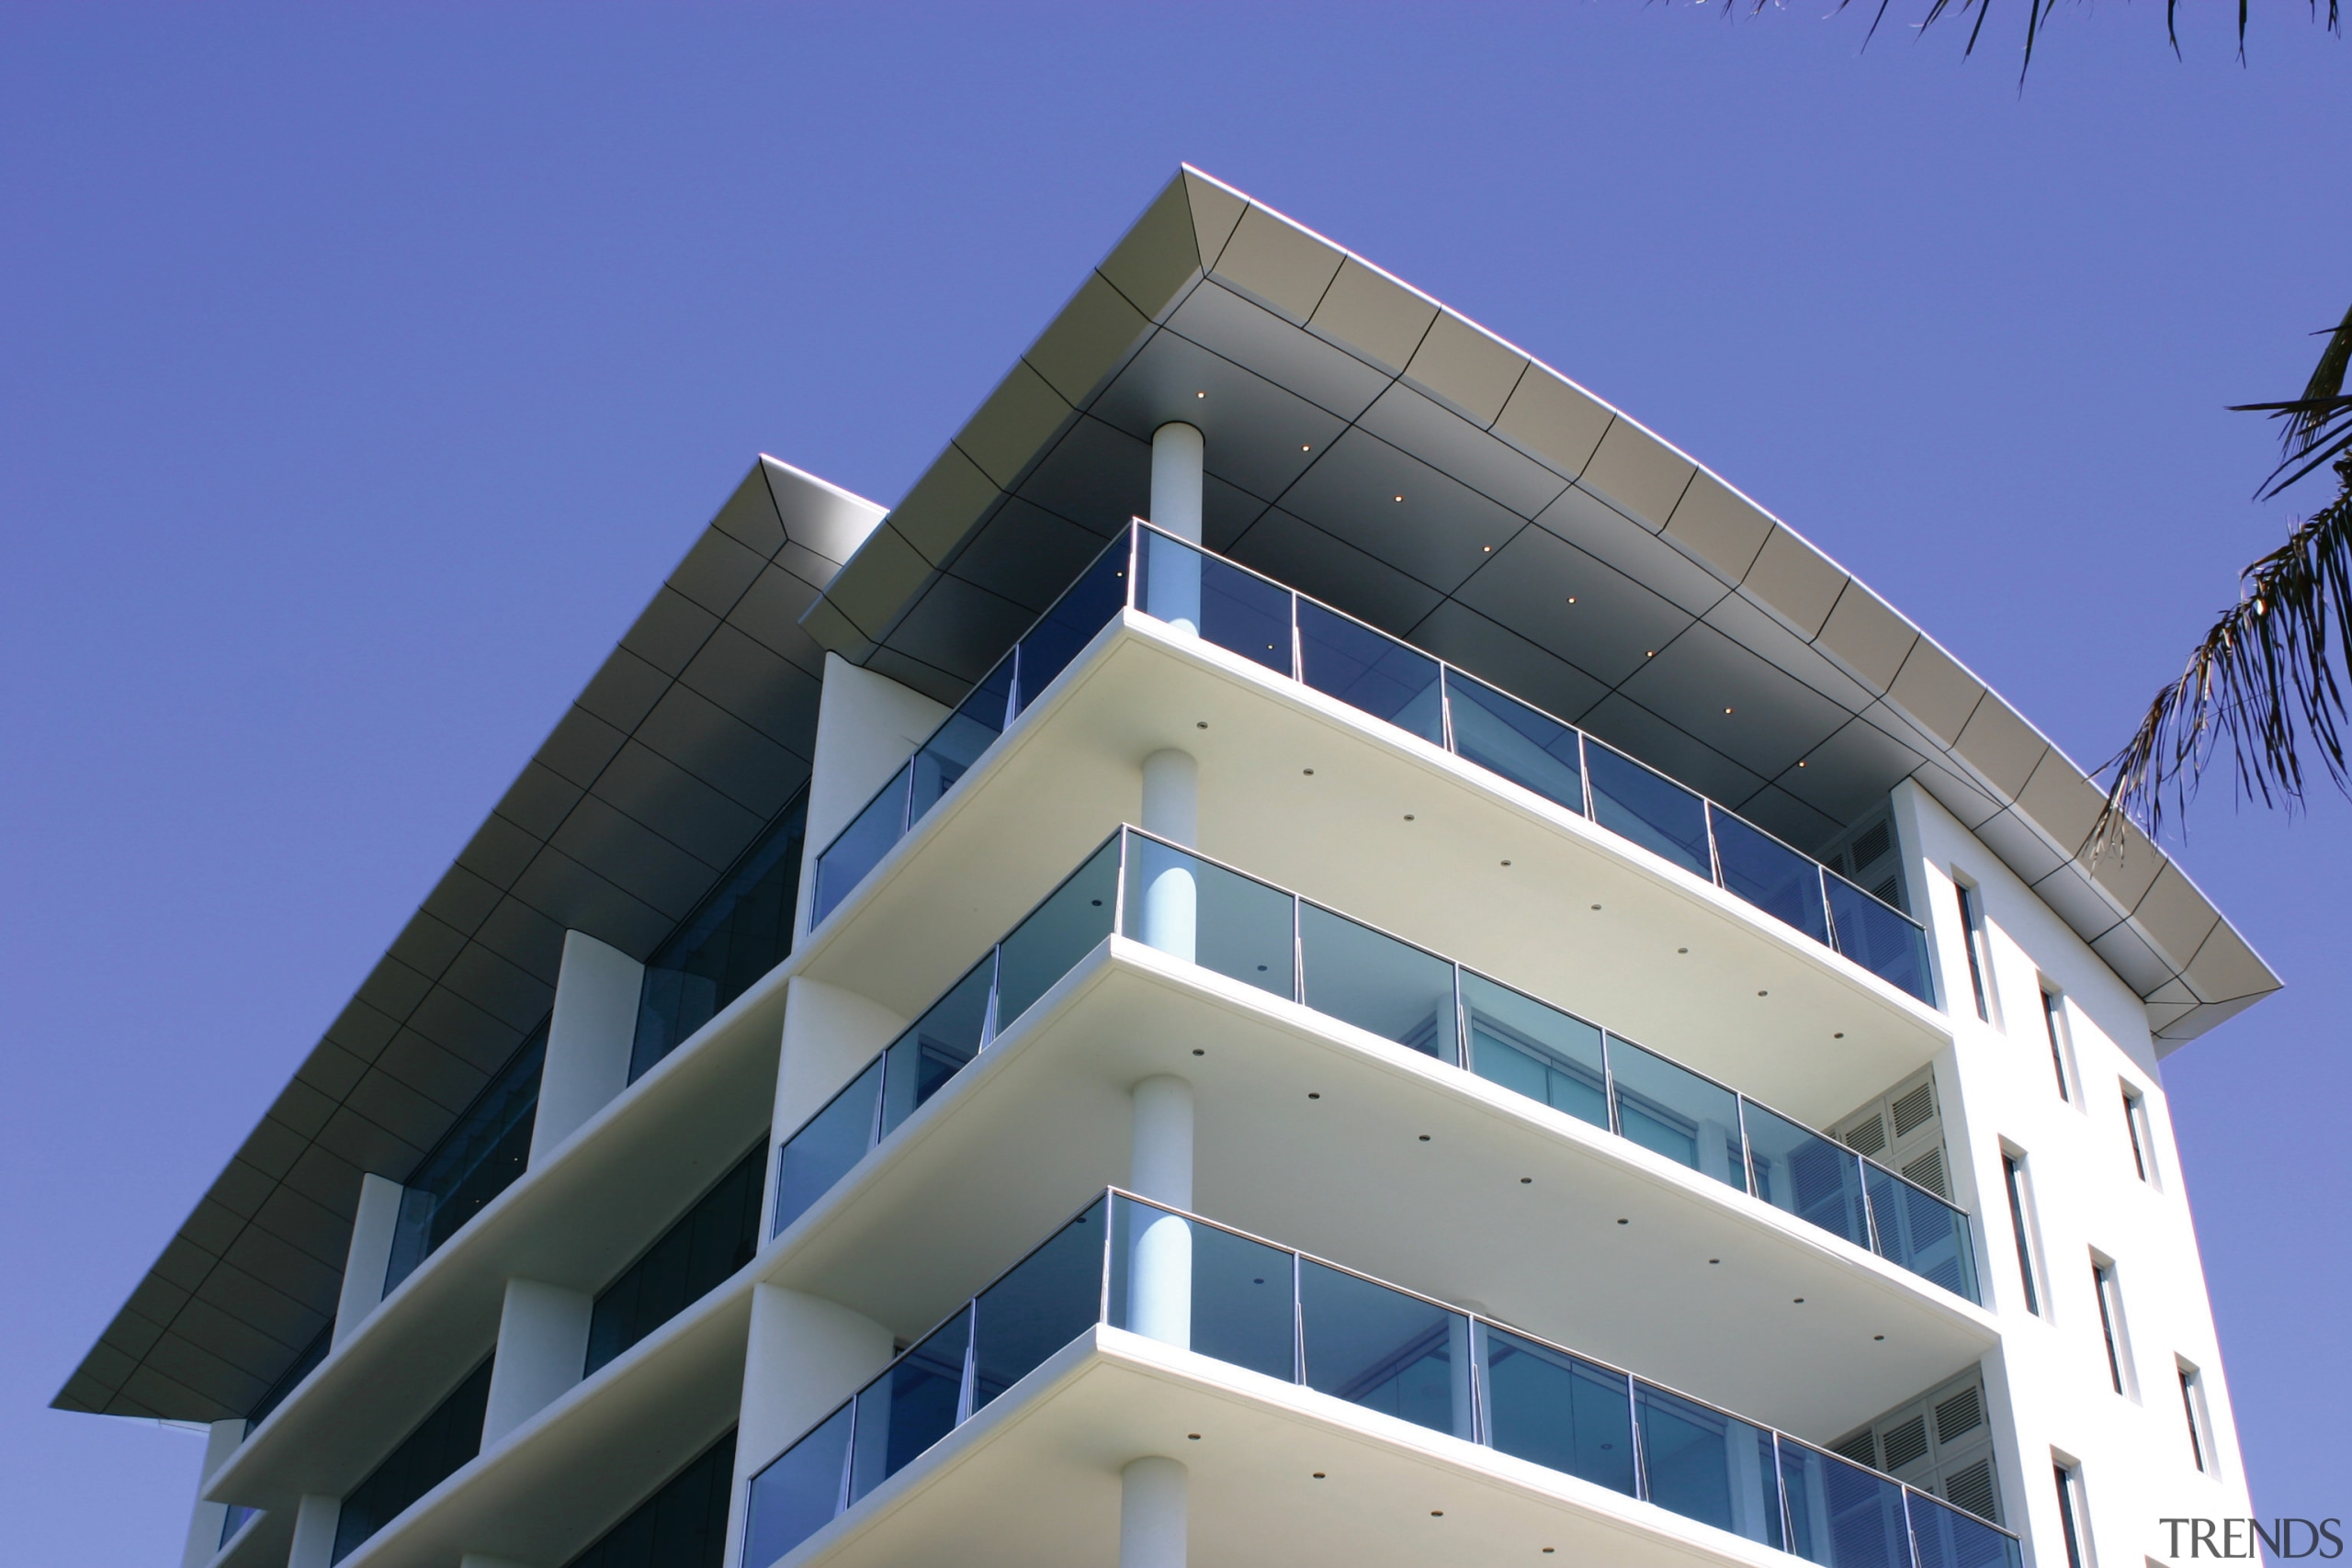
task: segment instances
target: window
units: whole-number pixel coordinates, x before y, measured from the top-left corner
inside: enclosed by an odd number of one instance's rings
[[[2026,1309],[2038,1315],[2041,1312],[2034,1271],[2027,1216],[2029,1209],[2022,1156],[2004,1151],[2003,1168]]]
[[[329,1562],[338,1562],[479,1453],[492,1365],[485,1359],[342,1502]]]
[[[2072,1101],[2065,1049],[2066,1031],[2064,994],[2046,988],[2041,993],[2046,1032],[2049,1041],[2057,1090],[2062,1100]]]
[[[2144,1096],[2126,1083],[2121,1089],[2125,1122],[2135,1173],[2143,1182],[2154,1183],[2153,1147]]]
[[[591,1375],[748,1264],[756,1248],[768,1141],[763,1134],[760,1143],[597,1297],[594,1305],[583,1376]]]
[[[573,1560],[566,1568],[635,1568],[657,1562],[666,1568],[719,1568],[725,1554],[726,1528],[733,1474],[735,1433],[731,1430]]]
[[[2135,1398],[2135,1380],[2132,1377],[2129,1344],[2115,1265],[2094,1252],[2091,1258],[2094,1288],[2098,1302],[2105,1350],[2113,1393]]]
[[[2066,1568],[2092,1568],[2088,1550],[2087,1520],[2082,1495],[2081,1472],[2078,1466],[2053,1453],[2053,1467],[2063,1541],[2065,1549]]]
[[[1967,882],[1955,882],[1963,928],[1972,988],[1977,1017],[1998,1027],[1997,999],[1993,980],[1990,947],[1979,889]]]
[[[472,1104],[409,1176],[404,1185],[382,1292],[387,1295],[429,1256],[522,1174],[526,1166],[544,1062],[548,1026],[544,1021],[479,1094]]]
[[[2199,1472],[2214,1473],[2217,1466],[2206,1410],[2200,1373],[2198,1369],[2185,1362],[2176,1362],[2193,1462]]]

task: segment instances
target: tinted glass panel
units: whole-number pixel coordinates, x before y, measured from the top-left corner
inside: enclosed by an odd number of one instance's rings
[[[1292,673],[1291,592],[1163,535],[1147,532],[1143,536],[1144,580],[1138,602],[1147,613],[1161,620],[1193,626],[1203,638],[1285,675]]]
[[[1577,731],[1482,682],[1448,669],[1444,678],[1450,700],[1453,750],[1459,755],[1579,814],[1585,810]]]
[[[1783,1439],[1778,1446],[1789,1518],[1789,1551],[1828,1568],[1911,1568],[1901,1485],[1844,1461]]]
[[[727,1523],[733,1480],[735,1436],[731,1431],[589,1548],[571,1560],[566,1568],[718,1568],[724,1558]]]
[[[913,763],[901,767],[819,857],[811,916],[812,928],[829,916],[907,831]]]
[[[2015,1539],[1971,1515],[1916,1491],[1907,1497],[1919,1568],[2017,1568],[2022,1558],[2019,1544]]]
[[[1297,604],[1301,681],[1317,689],[1439,745],[1442,743],[1442,702],[1438,662],[1402,643],[1303,598]]]
[[[1747,1184],[1740,1147],[1737,1098],[1732,1091],[1648,1051],[1611,1036],[1608,1046],[1620,1132],[1628,1139],[1743,1190]]]
[[[779,1154],[774,1234],[780,1235],[854,1168],[872,1145],[883,1062],[877,1057],[847,1087],[786,1142]]]
[[[1704,805],[1701,796],[1596,741],[1585,748],[1595,819],[1603,826],[1702,877],[1712,880]]]
[[[1711,809],[1723,886],[1748,902],[1821,942],[1828,942],[1820,866],[1727,811]]]
[[[767,1145],[765,1138],[695,1202],[644,1255],[600,1294],[594,1304],[584,1372],[592,1374],[747,1265],[756,1249]]]
[[[1636,1488],[1629,1384],[1624,1376],[1489,1325],[1479,1325],[1486,1341],[1487,1404],[1492,1446],[1500,1450],[1632,1495]]]
[[[852,1406],[846,1404],[756,1475],[750,1487],[744,1562],[748,1568],[766,1568],[831,1521],[842,1507],[853,1416]]]
[[[646,966],[629,1073],[632,1082],[781,962],[791,951],[806,827],[805,791],[755,841],[717,892],[656,952]]]
[[[1118,840],[1114,838],[1102,848],[1015,929],[1000,945],[995,1032],[1008,1030],[1038,998],[1106,937],[1113,929],[1118,874]]]
[[[1286,998],[1294,998],[1293,897],[1155,840],[1131,835],[1129,842],[1125,935]]]
[[[1031,705],[1102,627],[1113,619],[1125,604],[1128,548],[1124,532],[1019,643],[1014,705],[1016,713]]]
[[[989,1403],[1099,1320],[1105,1253],[1105,1205],[1099,1202],[1064,1228],[980,1295],[976,1303],[974,1409]]]
[[[1601,1128],[1610,1125],[1601,1030],[1469,971],[1461,972],[1463,1005],[1472,1042],[1471,1067],[1480,1076]]]
[[[1301,969],[1306,1006],[1452,1064],[1458,1063],[1452,964],[1425,952],[1314,905],[1301,903],[1298,915]]]
[[[1470,1409],[1469,1320],[1424,1301],[1316,1262],[1301,1260],[1299,1288],[1306,1383],[1318,1391],[1419,1425],[1465,1438],[1473,1436]]]
[[[1860,1157],[1854,1152],[1750,1101],[1744,1110],[1757,1197],[1867,1248],[1870,1245]]]
[[[1772,1432],[1648,1385],[1636,1382],[1635,1405],[1641,1431],[1647,1497],[1659,1506],[1777,1549],[1783,1545]]]
[[[976,1055],[982,1043],[996,965],[993,953],[978,964],[887,1050],[879,1134],[886,1137]]]
[[[1013,660],[1009,656],[1000,661],[924,744],[914,759],[909,821],[919,821],[969,769],[1001,733],[1008,720],[1013,683]]]
[[[1878,1252],[1888,1259],[1973,1302],[1981,1302],[1973,1256],[1972,1225],[1967,1215],[1929,1192],[1872,1164],[1865,1166],[1865,1178]]]
[[[338,1562],[479,1453],[492,1365],[487,1359],[444,1400],[368,1476],[342,1501],[330,1561]]]
[[[457,1122],[412,1173],[404,1186],[383,1289],[387,1295],[425,1258],[523,1173],[526,1165],[545,1053],[547,1025],[543,1022],[498,1072]]]
[[[1914,922],[1833,873],[1826,875],[1830,910],[1835,927],[1838,951],[1907,994],[1933,1006],[1933,995],[1928,971],[1925,935]]]
[[[947,1434],[957,1420],[971,1319],[968,1307],[900,1358],[890,1370],[858,1394],[849,1497],[853,1505]]]
[[[1189,1232],[1191,1280],[1190,1348],[1196,1352],[1287,1381],[1295,1381],[1292,1254],[1210,1226],[1180,1220]],[[1133,1306],[1136,1245],[1146,1230],[1170,1217],[1162,1211],[1122,1198],[1114,1202],[1114,1263],[1111,1278],[1111,1322],[1117,1327],[1137,1330]]]

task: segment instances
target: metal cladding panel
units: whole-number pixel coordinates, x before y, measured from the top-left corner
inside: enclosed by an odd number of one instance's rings
[[[1108,535],[1136,507],[1137,456],[1157,424],[1179,419],[1205,432],[1208,545],[1552,707],[1738,808],[1762,814],[1816,850],[1907,776],[1949,807],[2133,983],[2165,1050],[2278,987],[2277,978],[2162,851],[2137,835],[2121,859],[2079,854],[2101,794],[2076,765],[1919,628],[1753,501],[1584,389],[1359,256],[1187,165],[1181,170],[800,624],[815,642],[950,702],[1024,629],[1020,614],[1071,581],[1077,556],[1042,521],[1058,517],[1077,538]],[[1134,443],[1110,457],[1101,426]]]
[[[744,841],[788,802],[808,773],[823,649],[799,619],[881,520],[882,509],[769,457],[760,459],[693,546],[406,927],[52,1403],[61,1409],[208,1422],[244,1415],[333,1316],[361,1174],[402,1179],[548,1010],[565,929],[579,929],[641,960],[721,876]]]

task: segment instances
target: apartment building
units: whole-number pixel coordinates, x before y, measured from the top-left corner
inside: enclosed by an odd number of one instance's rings
[[[1336,244],[1189,167],[1165,187],[893,511],[763,457],[493,809],[68,1382],[58,1407],[209,1426],[187,1568],[708,1568],[1605,1562],[1639,1568],[2136,1568],[2166,1550],[2159,1517],[2251,1513],[2159,1063],[2278,982],[2180,869],[2144,837],[2086,859],[2098,786],[1922,630],[1712,472],[1546,367]]]

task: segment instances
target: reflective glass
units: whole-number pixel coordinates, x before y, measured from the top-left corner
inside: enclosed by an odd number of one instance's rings
[[[1602,1033],[1598,1028],[1465,969],[1461,972],[1462,1002],[1471,1039],[1471,1066],[1479,1076],[1597,1126],[1610,1126]]]
[[[248,1432],[257,1427],[324,1359],[332,1345],[333,1324],[330,1319],[247,1414]]]
[[[478,1454],[493,1364],[486,1359],[431,1412],[374,1471],[342,1500],[329,1562],[338,1562]]]
[[[854,1407],[846,1404],[758,1473],[750,1483],[744,1562],[747,1568],[766,1568],[829,1523],[842,1508]]]
[[[1981,1303],[1969,1216],[1934,1194],[1873,1164],[1865,1164],[1865,1179],[1878,1252],[1891,1261],[1974,1303]]]
[[[1311,1260],[1300,1261],[1298,1283],[1306,1384],[1318,1391],[1419,1425],[1466,1438],[1473,1437],[1470,1393],[1469,1319],[1420,1299]]]
[[[1710,807],[1723,887],[1825,944],[1829,941],[1822,888],[1822,868],[1815,862],[1730,813]]]
[[[1778,1444],[1792,1552],[1827,1568],[1912,1568],[1901,1484],[1838,1458],[1781,1438]]]
[[[2018,1568],[2021,1561],[2020,1546],[2016,1538],[1949,1504],[1914,1490],[1907,1496],[1912,1531],[1917,1555],[1917,1568]]]
[[[1640,1427],[1646,1496],[1660,1506],[1777,1549],[1784,1544],[1771,1431],[1648,1385],[1635,1382],[1635,1410]]]
[[[382,1292],[387,1295],[420,1264],[522,1174],[526,1165],[544,1061],[548,1025],[543,1022],[496,1073],[464,1113],[413,1171],[404,1184]]]
[[[1703,798],[1604,745],[1593,741],[1584,749],[1596,822],[1708,880],[1713,880]]]
[[[646,962],[628,1076],[632,1083],[791,953],[806,829],[805,789],[747,851],[721,885]]]
[[[1001,733],[1008,722],[1013,681],[1013,658],[1009,654],[991,670],[923,745],[913,761],[909,825],[921,820],[946,792],[954,786]]]
[[[1578,732],[1534,708],[1449,668],[1443,676],[1449,699],[1453,750],[1457,754],[1581,815],[1585,808]]]
[[[1459,1063],[1452,964],[1419,949],[1312,904],[1301,902],[1298,912],[1300,964],[1304,1003],[1310,1008],[1454,1066]]]
[[[1000,943],[994,1033],[1003,1033],[1048,988],[1104,939],[1113,930],[1118,875],[1118,839],[1108,840]]]
[[[1164,535],[1148,531],[1143,534],[1138,605],[1160,620],[1190,623],[1204,639],[1285,675],[1292,674],[1291,592]]]
[[[594,1372],[741,1269],[755,1253],[768,1142],[763,1134],[759,1144],[715,1184],[637,1260],[594,1299],[583,1375]]]
[[[862,1160],[874,1140],[877,1098],[883,1072],[883,1060],[877,1057],[784,1144],[779,1153],[773,1234],[779,1235]]]
[[[1140,835],[1129,835],[1125,935],[1282,997],[1295,999],[1293,896]]]
[[[903,766],[819,856],[811,918],[812,927],[822,922],[907,832],[912,763]]]
[[[1128,536],[1124,530],[1079,580],[1055,604],[1019,644],[1012,711],[1016,714],[1027,708],[1100,630],[1117,615],[1127,601]]]
[[[1756,1196],[1866,1248],[1871,1246],[1862,1184],[1860,1157],[1851,1150],[1749,1100],[1743,1109]]]
[[[985,1405],[1100,1320],[1105,1257],[1106,1205],[1098,1201],[981,1293],[975,1303],[974,1409]]]
[[[977,1055],[982,1044],[995,971],[994,953],[978,963],[886,1050],[878,1136],[887,1136]]]
[[[735,1437],[732,1431],[688,1465],[590,1547],[570,1561],[565,1568],[718,1568],[725,1556],[726,1529],[733,1481]]]
[[[226,1546],[244,1526],[263,1510],[240,1505],[229,1505],[224,1510],[222,1528],[218,1542],[218,1546]]]
[[[892,1367],[855,1396],[856,1414],[848,1500],[853,1505],[953,1430],[958,1417],[971,1321],[968,1306],[899,1359]]]
[[[1297,601],[1301,681],[1371,715],[1408,730],[1435,744],[1442,744],[1442,692],[1438,661],[1401,642],[1303,598]]]
[[[1630,1140],[1745,1191],[1747,1185],[1740,1143],[1737,1098],[1732,1091],[1650,1052],[1611,1036],[1608,1047],[1619,1132]]]
[[[1928,974],[1925,934],[1914,921],[1832,872],[1826,876],[1838,951],[1901,990],[1932,1006],[1933,994]]]
[[[1201,1354],[1288,1382],[1295,1382],[1293,1254],[1210,1225],[1180,1219],[1189,1235],[1190,1301],[1189,1348]],[[1147,1231],[1171,1217],[1165,1211],[1122,1197],[1114,1201],[1113,1263],[1110,1284],[1112,1325],[1140,1333],[1148,1325],[1138,1323],[1136,1281],[1137,1245]]]
[[[1490,1443],[1498,1450],[1632,1495],[1636,1488],[1629,1383],[1626,1376],[1482,1323],[1485,1406]]]

